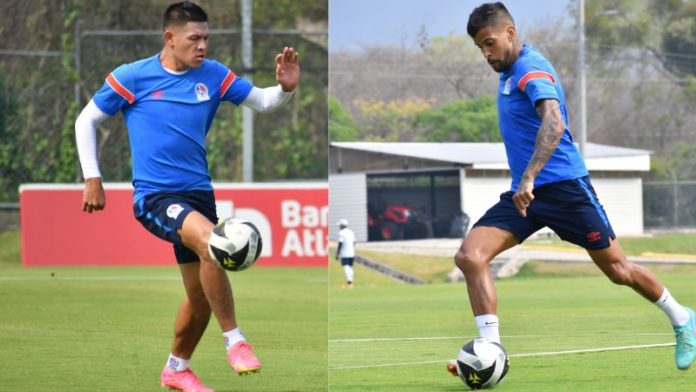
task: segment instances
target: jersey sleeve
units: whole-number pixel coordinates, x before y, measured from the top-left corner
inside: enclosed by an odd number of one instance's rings
[[[545,67],[538,65],[526,65],[521,70],[519,79],[517,83],[517,87],[526,94],[534,105],[540,100],[545,99],[555,99],[560,101],[559,95],[556,86],[557,80],[553,73]]]
[[[126,63],[117,68],[107,76],[104,84],[100,90],[93,96],[93,101],[101,111],[109,115],[113,115],[126,106],[135,103],[135,83],[133,74]]]
[[[345,233],[339,232],[338,243],[344,243],[346,242]]]
[[[238,106],[246,99],[252,90],[253,86],[250,82],[238,76],[232,71],[223,65],[219,64],[225,75],[221,83],[220,90],[221,100],[225,101],[229,101]]]

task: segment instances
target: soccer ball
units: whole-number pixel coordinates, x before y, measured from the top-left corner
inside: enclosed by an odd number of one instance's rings
[[[457,372],[462,381],[473,390],[484,389],[492,389],[498,384],[503,381],[509,369],[509,359],[506,351],[502,345],[487,338],[478,337],[465,344],[459,352],[456,361],[456,366]]]
[[[210,236],[208,246],[210,257],[222,268],[231,271],[240,271],[250,267],[257,261],[262,249],[262,242],[260,234],[256,226],[249,222],[238,218],[228,218],[217,224],[213,229]]]

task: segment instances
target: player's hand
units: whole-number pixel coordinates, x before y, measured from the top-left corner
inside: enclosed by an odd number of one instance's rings
[[[534,199],[533,190],[534,179],[529,180],[523,177],[519,185],[517,190],[513,196],[513,201],[518,211],[523,217],[527,216],[526,210]]]
[[[285,47],[282,53],[276,55],[275,62],[276,60],[276,79],[282,87],[283,91],[288,92],[294,91],[299,84],[300,72],[300,68],[298,58],[298,53],[291,47]]]
[[[105,195],[100,176],[95,178],[91,178],[85,179],[85,187],[83,195],[83,204],[82,209],[86,212],[91,213],[98,210],[103,210],[105,206]]]

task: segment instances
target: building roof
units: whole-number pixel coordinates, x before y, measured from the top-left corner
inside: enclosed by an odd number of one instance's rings
[[[506,153],[503,143],[431,143],[409,142],[332,142],[331,147],[380,154],[445,162],[451,164],[457,164],[469,166],[475,169],[508,169]],[[586,148],[586,164],[589,170],[614,171],[649,171],[651,151],[591,143],[587,143]]]

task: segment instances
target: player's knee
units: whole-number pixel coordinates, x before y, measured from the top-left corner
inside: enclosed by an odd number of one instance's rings
[[[202,263],[214,263],[209,251],[209,245],[208,247],[210,236],[210,230],[202,230],[199,234],[194,246],[193,245],[192,249],[197,255]]]
[[[211,233],[214,226],[206,219],[195,220],[193,215],[189,224],[185,224],[179,233],[180,233],[182,243],[196,254],[201,262],[213,262],[209,254],[208,245]]]
[[[483,267],[487,264],[487,260],[478,252],[473,250],[462,248],[455,254],[454,259],[455,263],[460,270],[465,274],[470,271],[479,269]]]

